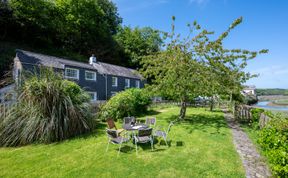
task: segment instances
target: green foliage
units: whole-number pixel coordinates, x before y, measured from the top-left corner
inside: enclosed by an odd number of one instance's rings
[[[245,104],[250,105],[256,104],[258,101],[257,97],[254,95],[245,95],[244,98],[245,98],[244,101]]]
[[[232,93],[232,99],[234,102],[235,100],[237,104],[241,103],[245,103],[245,99],[244,95],[243,95],[239,92],[235,93]]]
[[[254,122],[258,124],[260,117],[261,113],[265,112],[264,111],[264,109],[258,108],[253,108],[252,110],[251,108],[252,118],[252,122]]]
[[[108,118],[119,119],[123,119],[123,117],[132,116],[136,116],[143,113],[147,111],[147,107],[151,102],[150,98],[148,94],[145,90],[141,89],[131,88],[116,94],[116,95],[109,99],[108,102],[103,105],[100,110],[100,117],[102,120],[106,120]]]
[[[276,177],[288,177],[288,118],[284,116],[280,113],[275,114],[270,111],[266,111],[262,109],[258,108],[251,109],[252,117],[252,122],[253,120],[252,126],[248,127],[248,133],[252,135],[254,140],[258,142],[264,155],[268,158],[269,163],[273,173]],[[261,112],[266,114],[270,119],[268,123],[264,128],[260,129],[258,125]],[[249,130],[250,127],[250,132]]]
[[[115,38],[116,40],[123,49],[124,51],[124,58],[127,58],[130,66],[137,67],[139,67],[141,58],[142,57],[155,52],[158,52],[162,43],[159,32],[149,27],[147,27],[141,28],[137,27],[133,29],[130,27],[125,26],[116,34]]]
[[[276,89],[257,89],[255,90],[257,95],[259,96],[264,95],[288,95],[288,89],[280,89],[274,88]]]
[[[92,118],[89,113],[90,113],[89,97],[78,85],[73,82],[65,80],[59,75],[54,73],[53,70],[43,69],[37,74],[33,75],[26,79],[20,90],[20,94],[17,102],[9,111],[7,118],[0,118],[1,121],[0,126],[0,146],[18,146],[38,142],[49,143],[63,140],[89,131],[92,127]]]
[[[223,40],[227,38],[231,30],[242,22],[242,18],[236,19],[227,30],[214,40],[210,36],[215,33],[202,28],[197,22],[188,25],[190,32],[187,37],[180,37],[180,34],[175,34],[174,28],[175,28],[174,22],[175,18],[173,16],[172,33],[164,33],[163,41],[167,41],[164,47],[165,50],[146,56],[142,61],[143,68],[140,70],[145,78],[152,78],[151,91],[158,92],[164,96],[170,97],[177,101],[181,101],[181,109],[179,118],[183,119],[185,117],[186,103],[189,98],[194,98],[198,96],[207,96],[212,98],[212,100],[218,95],[228,94],[240,92],[241,84],[254,76],[247,73],[244,70],[247,65],[247,60],[255,58],[257,55],[267,51],[263,50],[258,52],[239,49],[225,49],[223,46]]]
[[[117,55],[116,44],[112,36],[117,33],[118,26],[122,21],[113,2],[108,0],[24,0],[10,0],[6,6],[0,7],[0,20],[0,37],[2,40],[22,42],[38,48],[59,48],[63,50],[71,50],[78,53],[86,55],[91,55],[91,53],[95,53],[97,57],[106,59],[115,62],[114,56]]]
[[[270,163],[273,173],[278,177],[287,177],[288,175],[288,118],[281,117],[277,117],[272,119],[266,127],[259,131],[259,137],[258,141],[262,148]]]

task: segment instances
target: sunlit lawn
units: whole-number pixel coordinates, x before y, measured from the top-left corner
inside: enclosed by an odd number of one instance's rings
[[[170,133],[171,145],[168,149],[163,142],[158,141],[155,146],[155,150],[152,152],[149,144],[140,147],[137,157],[134,146],[131,151],[127,145],[117,158],[117,145],[111,145],[107,153],[105,151],[107,144],[107,137],[104,131],[106,126],[105,123],[100,123],[94,133],[85,137],[76,138],[59,143],[46,145],[41,144],[15,148],[0,148],[0,177],[140,177],[241,177],[245,177],[244,171],[239,158],[233,146],[231,133],[228,128],[221,112],[210,112],[203,109],[189,108],[187,112],[187,118],[184,122],[174,125]],[[167,108],[158,108],[150,114],[157,116],[157,125],[168,126],[169,122],[175,118],[179,111],[179,108],[173,107]]]

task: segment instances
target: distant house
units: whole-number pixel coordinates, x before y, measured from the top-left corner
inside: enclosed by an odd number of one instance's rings
[[[242,94],[247,95],[254,95],[257,93],[255,91],[256,87],[254,86],[245,86],[243,90],[242,89]]]
[[[95,56],[91,56],[88,63],[78,62],[74,61],[57,57],[45,55],[27,51],[21,50],[16,50],[16,56],[14,60],[14,78],[17,85],[17,81],[20,80],[20,75],[22,70],[34,71],[36,67],[42,66],[51,67],[57,71],[63,74],[63,77],[69,80],[75,81],[78,84],[91,95],[91,101],[103,100],[107,100],[118,92],[132,87],[139,88],[144,88],[144,82],[142,76],[135,70],[128,68],[110,64],[105,63],[97,61]]]

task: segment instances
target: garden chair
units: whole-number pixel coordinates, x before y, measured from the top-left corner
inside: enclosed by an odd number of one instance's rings
[[[159,137],[163,138],[167,146],[169,146],[167,140],[168,142],[168,135],[170,131],[172,126],[174,125],[173,122],[170,122],[169,126],[168,126],[167,130],[163,129],[160,125],[158,128],[160,129],[157,129],[154,133],[154,137]]]
[[[118,157],[123,143],[125,143],[129,142],[130,138],[126,136],[126,133],[125,136],[119,136],[116,130],[110,129],[106,129],[106,131],[108,138],[108,143],[106,149],[106,151],[107,153],[110,143],[114,144],[118,144],[119,146],[118,153],[117,155]]]
[[[130,129],[136,122],[136,121],[135,117],[124,117],[123,122],[123,126],[122,127],[127,130],[128,129]]]
[[[124,124],[128,124],[132,125],[136,123],[136,118],[132,116],[133,117],[124,117]]]
[[[145,124],[148,126],[150,126],[155,127],[156,125],[156,118],[154,117],[152,118],[146,118],[146,120]]]
[[[134,136],[135,143],[136,147],[136,153],[138,156],[138,149],[137,144],[140,143],[145,143],[150,142],[152,151],[153,151],[153,141],[152,130],[154,129],[150,128],[146,128],[148,129],[142,129],[138,130],[138,134]]]
[[[117,129],[117,128],[113,119],[112,118],[108,118],[107,121],[108,129],[115,129],[117,131],[117,135],[118,135],[124,131],[124,129]]]

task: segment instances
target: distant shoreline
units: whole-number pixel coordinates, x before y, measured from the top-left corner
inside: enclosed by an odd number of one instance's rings
[[[268,106],[283,107],[288,107],[288,96],[286,95],[261,95],[263,96],[258,96],[259,102],[264,101],[270,102],[266,105]]]
[[[256,97],[260,100],[258,101],[267,101],[272,102],[278,100],[288,100],[288,96],[286,95],[261,95]]]
[[[284,106],[288,107],[288,104],[282,104],[278,103],[280,104],[273,102],[275,101],[272,101],[268,103],[267,106],[279,106],[286,107]]]

